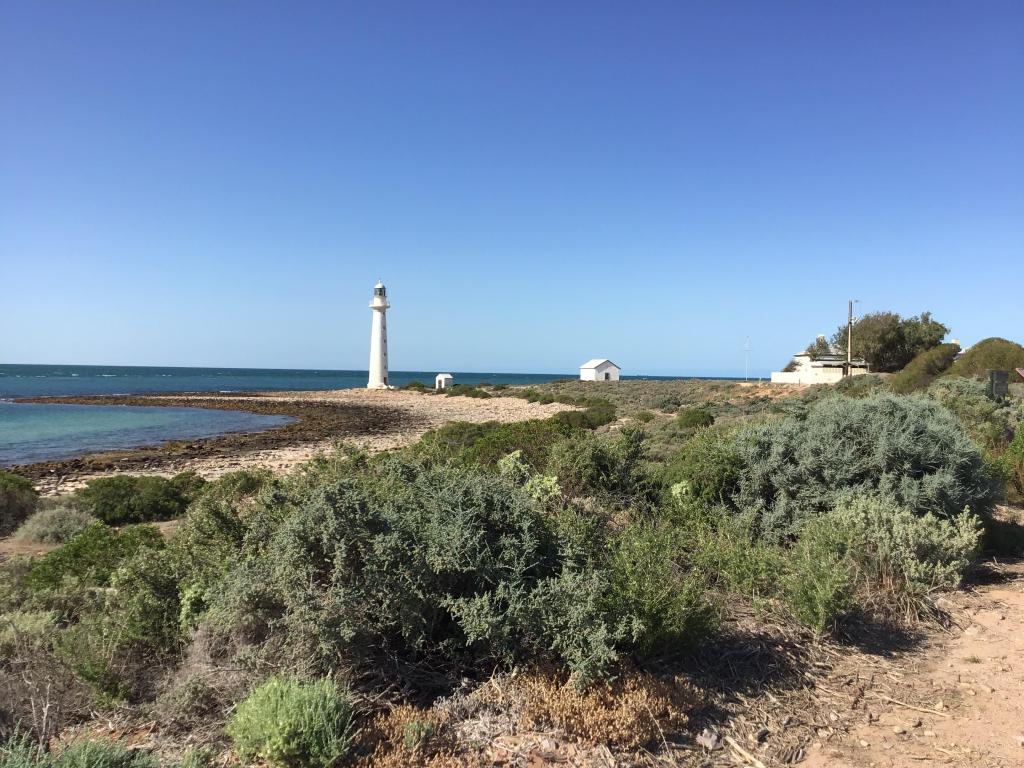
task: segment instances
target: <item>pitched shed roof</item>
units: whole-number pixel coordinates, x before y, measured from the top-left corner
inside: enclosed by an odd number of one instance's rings
[[[597,368],[606,363],[607,363],[621,370],[621,367],[607,359],[592,359],[580,366],[580,369],[588,369]]]

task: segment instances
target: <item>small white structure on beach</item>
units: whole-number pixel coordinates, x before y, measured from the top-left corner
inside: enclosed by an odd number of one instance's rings
[[[580,381],[619,381],[621,368],[610,360],[606,359],[592,359],[580,366]]]
[[[854,359],[849,364],[849,373],[847,374],[848,363],[844,355],[832,354],[813,356],[807,352],[801,352],[793,356],[794,371],[771,372],[771,382],[779,384],[820,384],[835,383],[848,376],[862,375],[869,373],[869,367],[863,359]]]
[[[372,318],[369,365],[369,376],[367,388],[372,389],[389,389],[388,378],[388,366],[386,312],[389,306],[384,285],[379,280],[374,289],[373,297],[369,305],[373,312]]]
[[[435,379],[435,390],[443,390],[452,386],[454,382],[454,378],[452,374],[448,373],[438,373]]]

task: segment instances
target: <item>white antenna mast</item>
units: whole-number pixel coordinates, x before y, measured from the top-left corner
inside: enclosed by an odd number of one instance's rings
[[[745,357],[745,375],[744,380],[748,382],[749,376],[749,361],[751,349],[751,345],[750,338],[747,336],[744,347]]]

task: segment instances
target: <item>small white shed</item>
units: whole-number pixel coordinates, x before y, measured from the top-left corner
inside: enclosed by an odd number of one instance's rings
[[[454,381],[453,375],[449,373],[439,373],[435,379],[435,390],[442,390],[451,387]]]
[[[580,366],[580,381],[619,381],[621,368],[610,360],[606,359],[593,359]]]

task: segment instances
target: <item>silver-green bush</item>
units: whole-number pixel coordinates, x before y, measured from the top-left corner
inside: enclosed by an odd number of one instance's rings
[[[743,466],[733,504],[756,517],[758,534],[778,539],[791,536],[809,519],[833,509],[841,499],[855,492],[888,496],[916,515],[931,514],[951,519],[967,506],[982,517],[990,514],[997,491],[982,454],[947,409],[927,397],[875,394],[862,399],[832,397],[816,403],[803,419],[792,417],[748,428],[739,435],[737,445]]]
[[[15,539],[23,542],[60,544],[68,541],[95,520],[89,513],[70,505],[61,504],[43,508],[25,521],[14,534]]]

